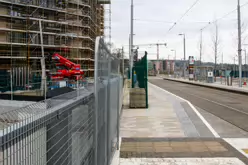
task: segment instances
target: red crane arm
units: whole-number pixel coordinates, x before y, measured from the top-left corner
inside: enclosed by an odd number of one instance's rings
[[[54,55],[53,53],[53,58],[59,61],[59,63],[64,65],[70,69],[80,70],[81,66],[78,64],[76,64],[65,58],[57,53],[55,53]]]
[[[65,66],[68,68],[64,69],[58,69],[56,74],[51,76],[52,79],[57,79],[64,80],[62,79],[67,78],[72,79],[73,77],[79,80],[83,77],[85,71],[81,70],[81,65],[77,64],[74,63],[57,53],[56,53],[52,55],[52,57],[53,59],[59,62],[59,63],[56,64],[56,66]]]

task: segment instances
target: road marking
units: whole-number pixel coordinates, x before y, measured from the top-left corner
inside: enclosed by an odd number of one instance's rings
[[[199,112],[192,104],[192,103],[185,99],[170,92],[164,89],[153,84],[149,82],[148,82],[149,84],[165,92],[178,98],[188,103],[189,105],[194,111],[203,122],[208,128],[216,138],[220,138],[220,136],[213,128],[206,120]]]

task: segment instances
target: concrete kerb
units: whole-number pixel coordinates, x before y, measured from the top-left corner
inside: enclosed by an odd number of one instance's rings
[[[215,85],[203,84],[205,83],[192,82],[181,80],[170,78],[162,78],[165,80],[177,82],[188,84],[193,85],[204,87],[215,89],[223,91],[227,91],[229,92],[241,94],[246,95],[248,95],[248,90],[236,89],[235,88],[223,87]]]

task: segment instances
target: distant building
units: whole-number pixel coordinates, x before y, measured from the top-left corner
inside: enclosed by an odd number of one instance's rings
[[[150,60],[150,63],[152,64],[148,64],[152,66],[156,65],[155,66],[156,71],[159,71],[161,73],[170,73],[168,72],[173,73],[175,70],[175,61],[173,60]]]
[[[175,69],[175,61],[173,60],[164,60],[163,65],[163,71],[167,73],[174,73]]]

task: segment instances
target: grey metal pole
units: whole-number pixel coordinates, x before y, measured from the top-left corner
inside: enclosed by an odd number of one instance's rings
[[[120,87],[120,81],[121,83],[120,79],[117,79],[117,85],[118,83],[117,90],[117,98],[118,96],[117,103],[117,150],[121,149],[120,148],[119,144],[120,140],[119,142],[120,136],[120,103],[121,105],[120,101],[120,97],[119,99],[120,95],[120,90],[123,88],[119,89]]]
[[[222,70],[223,68],[224,59],[223,56],[223,52],[222,54]]]
[[[201,32],[200,45],[200,66],[202,62],[202,38],[203,30],[201,28]]]
[[[158,76],[160,73],[159,74],[160,70],[159,57],[159,44],[157,44],[157,62],[156,63],[158,71]]]
[[[245,81],[247,82],[247,53],[245,48],[244,52],[245,50],[245,69],[244,67],[245,73],[245,77],[246,77]]]
[[[129,33],[129,58],[130,72],[130,80],[132,80],[132,75],[131,62],[132,55],[130,54],[132,54],[131,51],[132,53],[131,48],[132,50],[131,43],[131,36]]]
[[[223,68],[223,52],[222,54],[222,58],[221,71],[222,75],[221,76],[221,85],[222,83],[222,78],[223,72],[222,74]]]
[[[46,89],[42,89],[47,87],[44,85],[45,81],[44,81],[46,78],[46,72],[45,59],[44,52],[43,37],[43,33],[41,20],[39,20],[39,25],[40,35],[41,49],[42,57],[41,62],[42,76],[41,89],[43,93],[43,95]]]
[[[124,47],[122,47],[122,66],[123,76],[123,78],[125,74],[124,67]]]
[[[47,94],[46,96],[47,90],[47,78],[45,78],[44,81],[45,81],[44,84],[45,85],[44,88],[44,99],[46,102]]]
[[[185,34],[183,34],[184,38],[184,70],[183,68],[184,75],[184,79],[185,77],[185,73],[186,75],[185,71],[186,65],[186,41]]]
[[[131,0],[131,30],[130,39],[131,53],[130,51],[131,55],[131,59],[130,68],[131,75],[130,76],[132,80],[132,75],[133,61],[133,22],[134,18],[133,14],[134,16],[133,11],[133,0]]]
[[[175,49],[175,60],[176,62],[177,55],[177,51]]]
[[[174,52],[174,60],[176,60],[177,53],[176,50],[172,50],[170,51]]]
[[[238,0],[237,13],[238,11],[238,50],[239,66],[239,87],[242,87],[242,55],[241,40],[241,17],[240,4],[240,0]]]
[[[245,48],[244,52],[245,50],[245,65],[247,65],[247,53]]]
[[[11,62],[10,75],[10,79],[11,93],[11,100],[13,100],[13,71],[12,58],[11,59],[10,64]],[[13,53],[12,38],[12,31],[10,32],[11,40],[11,58]],[[12,23],[13,25],[12,20],[12,15],[11,18],[11,30],[12,28]],[[12,10],[12,5],[11,7],[11,12]]]
[[[105,128],[107,132],[105,136],[106,137],[106,141],[107,149],[106,147],[107,155],[106,153],[107,159],[107,165],[111,164],[110,163],[110,156],[111,154],[109,148],[111,143],[110,138],[110,111],[111,103],[110,99],[111,100],[110,96],[111,80],[110,82],[111,76],[111,58],[109,54],[108,56],[108,77],[107,94],[106,93],[107,100],[107,104],[106,108],[107,112],[105,120],[107,122]]]
[[[236,70],[236,62],[235,64],[236,60],[235,62],[235,56],[234,58],[234,73]],[[234,77],[234,76],[233,75],[233,77]]]
[[[12,64],[11,64],[11,69],[10,69],[11,100],[13,100],[13,69],[12,69]],[[12,61],[12,59],[11,60]],[[11,63],[12,63],[12,62]]]

